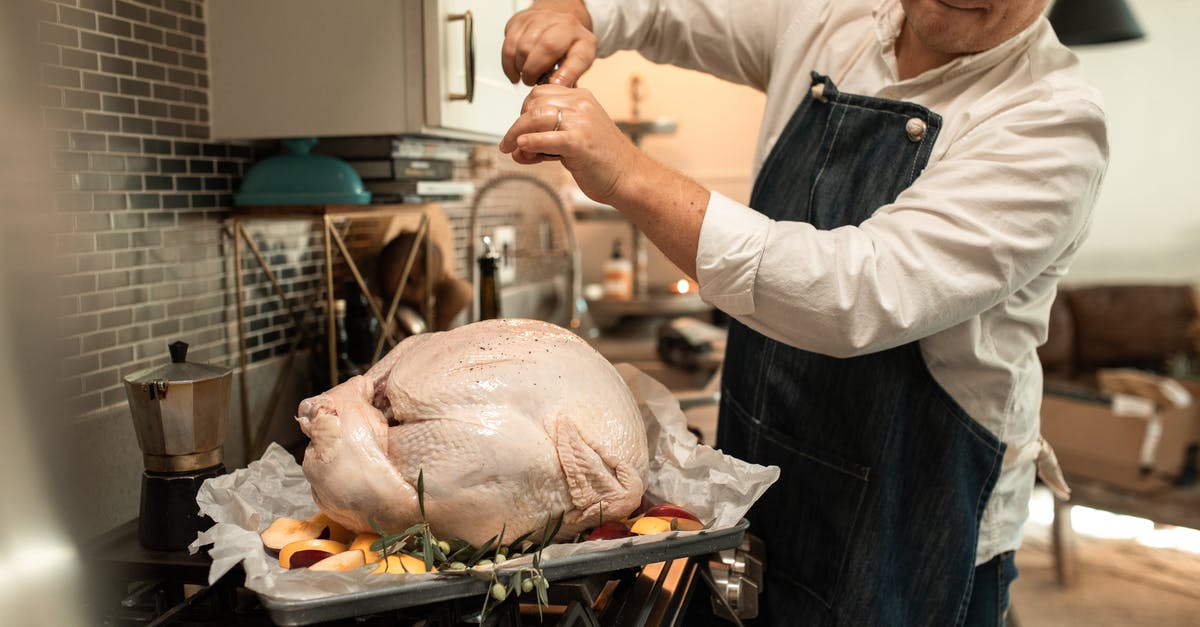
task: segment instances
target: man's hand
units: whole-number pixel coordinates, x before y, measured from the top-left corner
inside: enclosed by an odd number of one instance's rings
[[[550,159],[560,159],[583,192],[592,200],[615,207],[641,229],[669,259],[690,276],[695,277],[696,254],[700,230],[709,200],[709,192],[691,179],[656,162],[637,149],[616,126],[591,93],[583,89],[541,84],[533,89],[524,103],[521,116],[516,120],[500,143],[500,150],[522,164],[536,163]]]
[[[502,49],[502,66],[507,77],[514,83],[521,81],[532,86],[559,62],[559,67],[547,81],[553,85],[572,86],[593,63],[596,53],[596,38],[591,31],[591,19],[582,0],[538,0],[533,6],[514,15],[505,26],[505,38]]]
[[[509,129],[499,146],[503,153],[511,153],[516,162],[524,164],[536,163],[552,158],[558,158],[573,176],[583,192],[597,202],[612,203],[629,177],[635,176],[639,171],[636,165],[644,156],[617,127],[591,93],[585,89],[560,87],[555,85],[542,85],[534,88],[524,102],[521,115]]]

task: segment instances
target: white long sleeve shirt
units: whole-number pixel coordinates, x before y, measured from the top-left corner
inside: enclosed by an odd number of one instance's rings
[[[602,57],[622,49],[635,49],[651,60],[698,70],[766,91],[767,99],[754,167],[756,173],[810,86],[810,70],[831,76],[840,91],[918,103],[941,115],[944,121],[927,166],[914,184],[860,225],[823,231],[801,222],[775,221],[714,192],[702,225],[696,262],[701,297],[750,327],[788,345],[832,356],[860,355],[918,341],[932,376],[972,417],[1010,446],[1001,475],[984,514],[977,551],[977,564],[1019,546],[1035,470],[1043,376],[1035,348],[1045,341],[1049,311],[1059,282],[1086,233],[1109,153],[1099,94],[1081,80],[1076,57],[1059,43],[1045,17],[993,50],[963,57],[910,79],[898,80],[894,45],[905,16],[898,0],[766,0],[750,3],[725,0],[587,0]]]

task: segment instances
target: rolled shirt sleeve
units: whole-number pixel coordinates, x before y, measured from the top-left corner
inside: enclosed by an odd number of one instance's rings
[[[620,50],[636,50],[652,61],[702,71],[729,81],[764,89],[769,75],[772,52],[778,39],[799,16],[800,10],[809,10],[814,3],[809,1],[756,3],[751,9],[745,3],[728,0],[585,0],[598,41],[598,56],[606,57]]]
[[[839,357],[869,353],[911,342],[961,323],[1000,303],[1043,271],[1083,237],[1108,157],[1103,113],[1086,100],[1033,99],[996,115],[963,134],[937,162],[931,164],[911,187],[859,225],[824,231],[802,222],[775,221],[716,193],[712,194],[698,240],[697,271],[701,297],[753,329],[792,346]]]

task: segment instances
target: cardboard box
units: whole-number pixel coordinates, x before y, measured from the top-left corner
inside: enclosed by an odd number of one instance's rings
[[[1095,479],[1135,491],[1153,491],[1169,486],[1183,469],[1189,447],[1200,441],[1200,384],[1186,381],[1185,385],[1196,400],[1189,407],[1156,406],[1162,430],[1149,465],[1142,467],[1143,447],[1150,422],[1146,417],[1127,415],[1115,410],[1111,401],[1047,392],[1043,399],[1041,433],[1052,446],[1065,474]]]

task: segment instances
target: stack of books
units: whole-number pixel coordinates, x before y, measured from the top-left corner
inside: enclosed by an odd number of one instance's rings
[[[319,145],[322,152],[338,156],[348,162],[362,178],[365,188],[372,192],[372,203],[419,203],[440,200],[460,200],[473,194],[476,186],[472,182],[454,180],[454,164],[470,161],[472,147],[468,144],[420,138],[363,137],[323,139]]]

